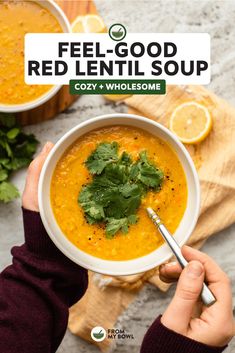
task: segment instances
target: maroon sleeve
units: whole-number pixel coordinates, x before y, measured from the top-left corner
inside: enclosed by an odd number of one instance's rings
[[[23,213],[25,234],[25,245],[12,248],[13,263],[0,274],[0,351],[4,353],[54,353],[57,349],[64,335],[67,326],[68,316],[68,308],[83,296],[86,290],[88,282],[87,271],[75,264],[63,255],[54,245],[48,236],[42,223],[39,213],[26,210],[23,209]]]
[[[148,330],[143,340],[140,353],[221,353],[228,346],[222,347],[212,347],[188,338],[173,331],[164,326],[161,322],[161,316],[159,316],[153,323]]]

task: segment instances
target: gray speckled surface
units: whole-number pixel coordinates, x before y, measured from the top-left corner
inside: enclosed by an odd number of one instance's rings
[[[138,1],[124,0],[120,1],[102,0],[96,2],[97,7],[107,25],[117,22],[121,22],[126,25],[129,31],[150,32],[207,32],[211,34],[212,42],[212,81],[209,88],[235,105],[235,28],[234,24],[235,12],[235,1],[191,1],[187,0],[181,1],[158,0],[152,1]],[[155,317],[164,310],[173,293],[174,287],[165,295],[151,286],[146,286],[140,293],[137,299],[119,319],[116,326],[125,329],[134,334],[136,339],[117,344],[115,353],[137,353],[144,333]],[[51,121],[35,126],[28,127],[27,130],[35,133],[43,145],[48,139],[54,142],[69,129],[82,120],[104,113],[119,112],[126,108],[119,105],[108,103],[98,96],[84,96],[79,99],[70,110]],[[2,269],[11,262],[10,249],[13,245],[20,244],[23,239],[20,205],[19,200],[11,204],[5,205],[0,204],[0,265]],[[235,296],[235,272],[234,267],[235,239],[235,224],[209,240],[203,249],[215,259],[229,275],[233,282],[233,292]],[[65,337],[57,353],[95,353],[99,350],[67,332]],[[25,171],[21,171],[13,179],[22,192],[25,176]],[[231,353],[235,350],[235,341],[232,342],[226,352]]]

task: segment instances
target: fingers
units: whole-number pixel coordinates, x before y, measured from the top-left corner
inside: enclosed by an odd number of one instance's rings
[[[183,246],[182,251],[183,254],[188,261],[195,260],[200,261],[203,265],[205,269],[205,277],[207,282],[215,295],[217,300],[221,301],[230,305],[231,301],[231,289],[230,282],[227,275],[223,272],[221,268],[207,255],[197,250],[187,246]],[[182,270],[178,263],[173,262],[165,265],[161,266],[159,272],[161,280],[167,283],[171,283],[177,281]]]
[[[201,262],[205,268],[206,275],[206,279],[210,284],[215,283],[226,282],[228,281],[228,277],[216,263],[215,261],[211,259],[208,255],[199,251],[188,246],[182,246],[182,252],[185,257],[188,261],[197,260]],[[182,270],[180,266],[177,262],[173,262],[162,265],[159,270],[160,278],[168,283],[175,282],[173,281],[177,280]]]
[[[41,171],[44,163],[49,153],[53,146],[52,142],[47,142],[40,153],[39,154],[31,163],[28,169],[25,187],[22,198],[22,206],[27,209],[34,211],[38,211],[39,210],[38,205],[38,184]]]
[[[176,263],[168,264],[161,266],[159,273],[162,280],[168,282],[176,281],[179,278],[175,295],[169,306],[161,319],[162,323],[169,328],[181,334],[186,335],[192,328],[192,322],[191,320],[195,313],[196,303],[200,296],[203,282],[205,279],[216,298],[216,303],[208,308],[202,306],[201,310],[196,315],[201,325],[206,323],[207,327],[211,327],[214,333],[218,329],[218,337],[223,336],[221,332],[225,332],[222,346],[227,343],[232,337],[234,330],[234,323],[232,309],[232,294],[230,282],[228,277],[216,263],[207,255],[185,245],[182,249],[182,253],[189,263],[187,267],[181,272],[180,266]],[[197,275],[196,274],[197,271],[192,271],[190,276],[190,268],[192,265],[202,269],[202,273]],[[213,333],[213,339],[217,337],[217,335]],[[201,334],[199,330],[199,338]]]
[[[205,273],[203,265],[198,261],[191,261],[188,265],[182,272],[179,279],[174,297],[162,318],[162,323],[169,328],[173,330],[182,334],[186,334],[188,329],[189,323],[193,314],[194,308],[197,301],[200,295],[202,288]]]
[[[217,302],[221,302],[224,307],[230,308],[232,302],[231,289],[230,281],[228,277],[216,263],[207,255],[197,250],[187,246],[182,247],[182,253],[188,261],[195,260],[200,261],[203,265],[205,269],[205,275],[206,281],[216,298]]]
[[[27,178],[27,182],[31,187],[35,186],[33,187],[37,186],[39,179],[41,170],[46,159],[49,153],[53,146],[54,145],[50,142],[47,142],[40,153],[39,154],[31,163],[28,169]]]
[[[161,280],[166,283],[171,283],[177,281],[182,271],[182,269],[178,262],[169,262],[171,263],[167,263],[159,267],[159,275]]]
[[[182,252],[185,257],[188,261],[194,260],[198,260],[199,261],[204,265],[206,273],[206,278],[209,283],[215,283],[220,282],[224,280],[226,280],[226,275],[222,270],[216,263],[214,260],[204,253],[197,250],[188,246],[183,246],[182,248]]]

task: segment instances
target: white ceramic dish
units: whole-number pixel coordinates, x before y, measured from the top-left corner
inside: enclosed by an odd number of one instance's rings
[[[192,160],[182,143],[167,129],[161,125],[147,118],[129,114],[109,114],[90,119],[78,125],[64,135],[56,144],[50,153],[43,167],[40,178],[39,185],[39,205],[41,217],[45,227],[50,237],[57,247],[69,258],[76,263],[95,272],[112,275],[128,275],[143,272],[153,268],[161,264],[167,260],[173,255],[166,244],[149,254],[133,260],[123,261],[110,261],[97,258],[80,250],[70,242],[62,232],[56,221],[51,207],[50,198],[50,188],[53,172],[58,161],[69,146],[81,136],[90,131],[101,127],[116,125],[126,125],[140,128],[149,132],[167,142],[175,152],[180,160],[186,175],[188,190],[188,198],[186,210],[183,218],[174,236],[181,246],[186,242],[193,230],[198,219],[200,200],[200,189],[198,176]]]
[[[47,92],[43,95],[32,101],[26,103],[20,104],[13,104],[9,105],[0,103],[0,112],[13,113],[20,112],[35,108],[41,105],[47,101],[51,98],[58,92],[61,87],[61,85],[55,85]],[[64,33],[71,32],[71,27],[69,22],[65,14],[59,6],[52,0],[32,0],[35,2],[39,4],[44,8],[48,10],[52,14],[53,14],[58,21]]]

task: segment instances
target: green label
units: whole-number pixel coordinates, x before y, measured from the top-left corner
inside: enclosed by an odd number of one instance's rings
[[[79,95],[84,94],[113,94],[117,95],[124,94],[166,94],[166,85],[165,80],[70,80],[70,94],[74,95],[77,94]]]

